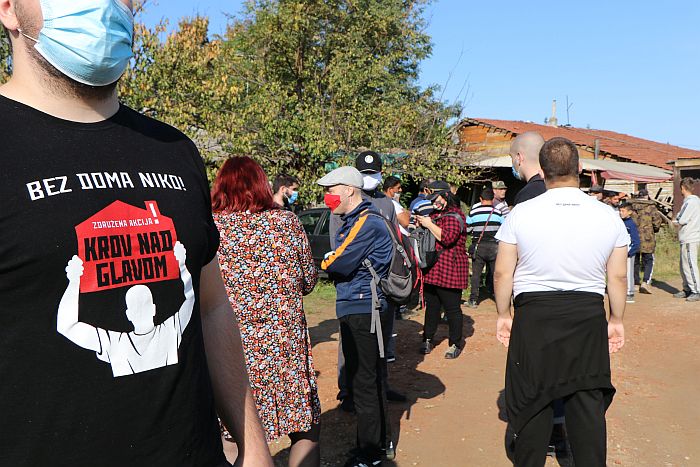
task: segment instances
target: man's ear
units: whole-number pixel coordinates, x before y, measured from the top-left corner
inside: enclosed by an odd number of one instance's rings
[[[0,23],[9,31],[16,31],[20,26],[17,17],[15,13],[15,0],[0,0]]]

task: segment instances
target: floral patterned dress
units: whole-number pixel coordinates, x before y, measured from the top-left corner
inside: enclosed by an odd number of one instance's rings
[[[219,261],[230,301],[237,313],[251,387],[268,442],[290,433],[309,431],[313,424],[319,424],[321,410],[308,330],[303,307],[303,295],[311,293],[317,281],[317,272],[305,232],[297,216],[289,212],[275,209],[252,214],[244,212],[216,213],[214,218],[221,235]]]

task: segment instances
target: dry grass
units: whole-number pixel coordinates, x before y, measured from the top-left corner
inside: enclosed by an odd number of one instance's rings
[[[679,269],[679,264],[680,248],[675,230],[670,227],[664,227],[657,235],[657,244],[655,254],[654,275],[654,279],[662,281],[667,281],[679,278],[680,274]]]

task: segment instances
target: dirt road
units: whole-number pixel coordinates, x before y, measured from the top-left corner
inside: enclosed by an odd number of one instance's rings
[[[395,323],[398,336],[397,362],[390,366],[390,385],[409,396],[408,404],[391,404],[391,416],[398,444],[396,462],[383,465],[452,467],[463,466],[511,466],[506,453],[506,425],[502,396],[506,350],[495,340],[495,305],[487,299],[475,311],[464,307],[466,350],[457,360],[445,360],[443,356],[447,346],[446,327],[439,330],[438,337],[443,340],[429,356],[418,354],[422,317],[418,315]],[[700,406],[697,401],[700,378],[700,305],[671,298],[672,287],[660,282],[652,295],[638,295],[636,303],[628,306],[625,318],[627,343],[623,350],[612,358],[613,381],[618,393],[608,413],[608,465],[637,466],[700,466]],[[341,466],[347,453],[354,446],[355,433],[354,416],[338,410],[336,400],[337,330],[332,301],[308,313],[316,369],[318,373],[322,406],[322,457],[324,466]],[[270,445],[277,464],[286,465],[289,442],[284,439]],[[570,465],[566,459],[548,459],[547,466]]]

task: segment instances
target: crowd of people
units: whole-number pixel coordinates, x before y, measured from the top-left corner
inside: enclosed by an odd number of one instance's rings
[[[183,133],[120,104],[116,85],[132,57],[133,19],[130,0],[28,2],[0,0],[0,20],[11,41],[13,75],[0,89],[4,165],[0,215],[0,369],[5,381],[0,390],[0,464],[16,466],[57,465],[86,466],[227,466],[221,438],[237,443],[236,466],[273,466],[267,442],[287,436],[291,439],[289,466],[320,466],[321,407],[303,301],[319,279],[303,227],[292,209],[299,197],[300,179],[281,173],[271,182],[259,164],[245,155],[225,161],[210,191],[205,167],[193,143]],[[650,294],[656,233],[664,221],[645,192],[624,202],[594,186],[588,197],[579,187],[578,149],[570,141],[529,132],[516,137],[510,147],[513,175],[526,183],[508,206],[504,181],[496,180],[480,192],[480,201],[465,214],[454,186],[443,180],[424,180],[408,208],[401,204],[402,180],[383,174],[382,158],[374,151],[360,152],[354,165],[335,168],[316,182],[331,213],[331,248],[320,265],[335,285],[339,335],[338,378],[340,405],[357,415],[357,445],[345,466],[368,467],[397,456],[386,404],[407,399],[390,387],[390,362],[397,358],[393,327],[407,305],[425,300],[423,334],[415,352],[431,354],[441,318],[449,325],[446,359],[456,360],[464,350],[462,294],[470,286],[469,263],[472,259],[470,307],[478,307],[484,268],[486,293],[494,296],[498,313],[495,337],[508,348],[505,393],[516,466],[543,466],[556,412],[564,410],[573,456],[578,465],[605,466],[606,455],[605,412],[614,396],[608,356],[624,346],[623,313],[636,291]],[[675,220],[681,245],[682,298],[691,303],[700,300],[697,258],[700,241],[700,204],[692,178],[680,181],[684,202]]]

